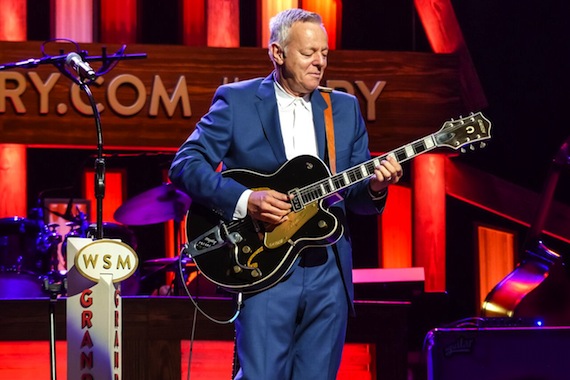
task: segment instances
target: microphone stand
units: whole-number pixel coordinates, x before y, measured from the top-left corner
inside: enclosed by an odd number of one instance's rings
[[[126,45],[122,45],[120,49],[114,54],[108,55],[105,47],[102,47],[102,56],[88,56],[85,51],[81,51],[53,56],[45,55],[39,59],[31,58],[26,60],[10,63],[0,65],[0,71],[8,69],[19,68],[34,68],[42,64],[53,64],[64,75],[70,79],[76,84],[85,92],[89,100],[93,113],[96,126],[97,140],[97,157],[95,160],[95,195],[97,203],[96,212],[96,239],[103,239],[103,201],[105,194],[105,162],[103,152],[103,140],[100,116],[94,97],[89,87],[89,83],[95,81],[97,77],[109,72],[119,60],[147,58],[145,53],[129,54],[125,54]],[[102,61],[102,66],[95,75],[95,78],[84,78],[79,71],[79,77],[75,76],[67,69],[66,64],[71,53],[79,56],[86,62],[95,61]],[[79,50],[79,46],[71,40],[63,40],[73,43],[77,50]]]
[[[61,72],[75,83],[79,85],[82,81],[70,73],[64,66],[69,54],[65,54],[61,54],[56,56],[45,55],[40,58],[31,58],[24,60],[10,63],[0,64],[0,71],[11,69],[26,68],[35,68],[43,64],[51,64],[57,67]],[[113,68],[117,61],[135,59],[143,59],[147,57],[146,53],[125,54],[126,45],[122,45],[114,54],[108,55],[105,47],[102,48],[102,55],[98,56],[90,56],[84,51],[78,51],[77,54],[79,54],[84,61],[88,62],[101,61],[103,66],[97,71],[96,75],[97,77],[105,74]],[[78,48],[77,44],[74,45]]]
[[[96,202],[97,200],[96,215],[96,239],[103,239],[103,201],[105,194],[105,160],[103,154],[103,137],[99,111],[98,111],[96,102],[87,83],[81,82],[79,86],[87,94],[93,113],[96,125],[97,141],[97,156],[95,160],[95,179],[94,183]]]
[[[57,56],[47,56],[37,59],[32,58],[22,61],[0,65],[0,71],[15,68],[34,68],[41,64],[53,64],[64,75],[70,79],[86,93],[92,109],[96,127],[97,141],[97,156],[95,160],[95,194],[97,203],[96,224],[96,239],[103,239],[103,201],[105,194],[105,162],[103,152],[103,137],[100,116],[95,100],[88,84],[95,81],[97,77],[110,71],[119,60],[146,58],[146,54],[123,54],[127,45],[123,45],[114,55],[107,55],[106,48],[102,48],[102,55],[89,57],[84,51],[70,54],[79,54],[84,61],[102,61],[102,66],[92,79],[82,77],[82,72],[78,72],[79,76],[75,76],[67,69],[66,64],[69,54],[62,54]],[[55,305],[57,298],[67,287],[67,282],[65,277],[61,282],[53,282],[47,279],[44,280],[44,289],[50,292],[49,314],[50,332],[50,366],[51,380],[56,380],[55,325]],[[78,44],[74,44],[78,49]]]

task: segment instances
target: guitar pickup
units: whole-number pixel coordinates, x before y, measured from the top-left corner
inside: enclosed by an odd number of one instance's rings
[[[294,212],[298,212],[304,208],[304,205],[301,199],[298,188],[289,191],[288,194],[291,197],[292,194],[291,202],[292,208]]]

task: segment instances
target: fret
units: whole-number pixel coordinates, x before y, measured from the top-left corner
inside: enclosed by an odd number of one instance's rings
[[[359,167],[355,167],[352,171],[354,179],[351,182],[359,181],[364,177],[360,165]]]
[[[398,162],[402,162],[406,160],[407,160],[408,157],[405,150],[403,149],[401,149],[396,152],[395,151],[395,156]]]
[[[353,182],[354,182],[354,177],[355,179],[354,172],[351,170],[347,170],[349,171],[344,172],[344,175],[346,179],[346,183],[349,184]]]
[[[324,195],[319,186],[313,186],[312,195],[313,193],[313,200],[321,198]]]
[[[309,189],[309,194],[311,198],[311,201],[315,201],[314,200],[319,198],[319,194],[317,194],[317,188],[313,187]]]
[[[323,193],[321,193],[321,189],[317,186],[313,186],[313,190],[311,192],[313,195],[313,200],[318,199],[323,196]]]
[[[425,145],[421,142],[416,143],[418,144],[414,144],[414,150],[416,153],[417,154],[424,152],[426,149]]]
[[[335,176],[333,179],[334,186],[337,191],[345,186],[344,181],[343,183],[344,177],[342,176]]]
[[[361,179],[362,178],[359,171],[355,170],[351,170],[347,173],[349,174],[350,182],[351,183],[353,183]]]
[[[350,182],[351,184],[351,182],[346,172],[342,173],[341,172],[344,182],[344,186],[348,185]]]
[[[327,182],[329,189],[330,187],[330,191],[328,192],[333,192],[337,189],[336,188],[333,183],[332,178],[328,178],[328,180]]]

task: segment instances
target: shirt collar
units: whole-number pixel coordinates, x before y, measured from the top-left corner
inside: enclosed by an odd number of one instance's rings
[[[277,101],[280,107],[286,109],[290,107],[294,104],[297,99],[303,104],[303,106],[309,110],[311,110],[310,101],[310,95],[312,94],[307,94],[302,97],[297,97],[292,95],[285,91],[279,82],[274,78],[274,82],[275,90]]]

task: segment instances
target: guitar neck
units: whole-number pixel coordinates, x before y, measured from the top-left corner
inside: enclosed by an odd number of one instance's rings
[[[436,139],[436,133],[434,133],[382,155],[371,159],[363,163],[315,183],[295,190],[291,192],[295,195],[292,203],[294,212],[300,210],[307,204],[327,197],[366,179],[374,175],[374,169],[384,160],[390,155],[393,155],[399,163],[407,161],[421,154],[432,150],[438,147]]]

